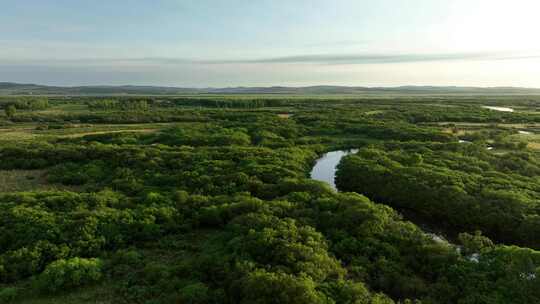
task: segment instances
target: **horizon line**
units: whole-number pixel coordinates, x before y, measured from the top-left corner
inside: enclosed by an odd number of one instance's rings
[[[141,88],[146,87],[157,88],[180,89],[190,89],[203,90],[207,89],[211,90],[222,89],[268,89],[272,88],[295,89],[301,89],[323,87],[328,87],[356,89],[388,89],[411,88],[451,88],[474,89],[513,89],[536,90],[540,90],[540,87],[505,86],[478,86],[456,85],[440,85],[418,84],[408,84],[389,86],[344,85],[319,84],[295,86],[289,85],[248,85],[226,86],[211,86],[199,87],[193,86],[171,85],[145,84],[128,84],[130,83],[116,85],[100,84],[59,85],[36,83],[30,83],[6,81],[0,81],[0,85],[20,85],[49,87],[66,88],[90,88],[95,87],[108,88],[131,87],[137,87]]]

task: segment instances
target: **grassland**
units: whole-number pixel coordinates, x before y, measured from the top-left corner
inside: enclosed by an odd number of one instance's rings
[[[0,193],[5,192],[14,192],[35,191],[58,190],[68,190],[72,191],[77,189],[75,187],[58,184],[51,184],[47,179],[45,170],[22,170],[0,170]]]
[[[45,171],[41,170],[0,170],[0,192],[16,192],[21,191],[44,190],[50,188],[51,186],[47,184],[45,177],[44,178]]]

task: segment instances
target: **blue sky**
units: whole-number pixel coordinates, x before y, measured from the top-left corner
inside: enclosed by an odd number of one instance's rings
[[[320,0],[252,0],[144,1],[140,0],[92,1],[75,0],[67,1],[38,0],[10,1],[0,0],[0,80],[60,85],[122,84],[191,86],[310,85],[324,84],[380,86],[411,85],[540,86],[540,40],[537,33],[540,21],[536,15],[540,8],[537,0],[381,0],[377,1],[347,0],[324,1]]]

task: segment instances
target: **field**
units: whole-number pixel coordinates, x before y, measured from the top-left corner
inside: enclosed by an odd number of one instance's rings
[[[400,93],[369,95],[254,95],[66,96],[0,96],[0,303],[393,303],[540,303],[540,96],[400,95]],[[341,160],[336,173],[337,192],[327,184],[310,179],[310,171],[319,158],[328,151],[359,149]],[[492,111],[484,106],[509,107],[513,112]]]

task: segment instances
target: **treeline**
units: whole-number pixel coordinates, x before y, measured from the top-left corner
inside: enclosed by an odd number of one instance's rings
[[[270,118],[285,123],[284,119],[277,120],[277,114],[269,112],[261,112],[249,111],[243,112],[227,111],[212,109],[173,109],[149,108],[152,110],[114,110],[102,112],[70,112],[48,113],[20,113],[12,119],[15,122],[41,122],[64,123],[102,123],[115,124],[138,123],[180,122],[235,122],[247,126],[258,121],[263,121]]]
[[[99,98],[91,99],[87,98],[81,99],[91,110],[115,110],[119,109],[126,110],[147,110],[149,105],[162,108],[187,107],[198,107],[224,109],[255,109],[271,107],[293,106],[297,103],[288,100],[280,99],[241,98],[214,98],[178,97],[164,98],[166,97],[157,98],[153,97],[148,99],[132,98],[121,98],[117,99],[103,98]]]
[[[0,108],[5,109],[11,106],[15,107],[18,110],[42,110],[47,108],[50,106],[48,98],[40,97],[33,98],[31,97],[15,97],[17,98],[0,99]]]
[[[513,112],[503,112],[486,109],[479,105],[470,106],[460,105],[446,105],[436,106],[421,104],[414,106],[409,105],[403,106],[394,106],[382,112],[373,115],[374,118],[394,120],[401,120],[413,123],[446,122],[490,123],[531,123],[540,122],[540,114]]]
[[[413,140],[424,141],[435,141],[446,142],[455,141],[456,137],[450,134],[443,133],[440,129],[429,127],[421,127],[407,122],[375,119],[361,112],[337,110],[320,113],[316,113],[304,114],[295,116],[295,120],[299,123],[307,127],[309,134],[323,136],[363,137],[364,138],[378,140],[386,140],[409,141]]]
[[[348,156],[340,163],[337,175],[337,187],[344,191],[353,191],[364,194],[378,202],[413,211],[430,221],[444,223],[455,231],[472,231],[479,230],[500,243],[517,244],[540,249],[539,237],[540,233],[540,179],[540,162],[534,154],[525,152],[497,155],[487,152],[483,146],[472,144],[429,145],[412,143],[389,145],[362,149],[357,155]]]
[[[93,110],[114,110],[137,111],[145,111],[149,109],[149,104],[147,100],[137,99],[136,100],[128,99],[117,100],[111,99],[97,99],[99,100],[87,101],[86,103],[89,108]]]
[[[47,98],[30,98],[21,97],[13,99],[0,99],[0,107],[3,111],[5,115],[8,119],[13,119],[15,116],[18,110],[26,110],[33,111],[47,109],[49,106],[49,102]]]
[[[178,98],[174,98],[169,100],[174,106],[197,106],[209,108],[238,109],[254,109],[268,107],[274,107],[289,106],[293,105],[292,102],[284,99],[264,99],[256,98],[258,99],[246,98]]]
[[[67,112],[55,114],[25,113],[20,113],[11,120],[17,122],[38,122],[61,123],[103,123],[116,124],[139,123],[168,122],[194,122],[209,121],[209,118],[196,111],[109,111],[104,114],[98,113],[71,113]]]

